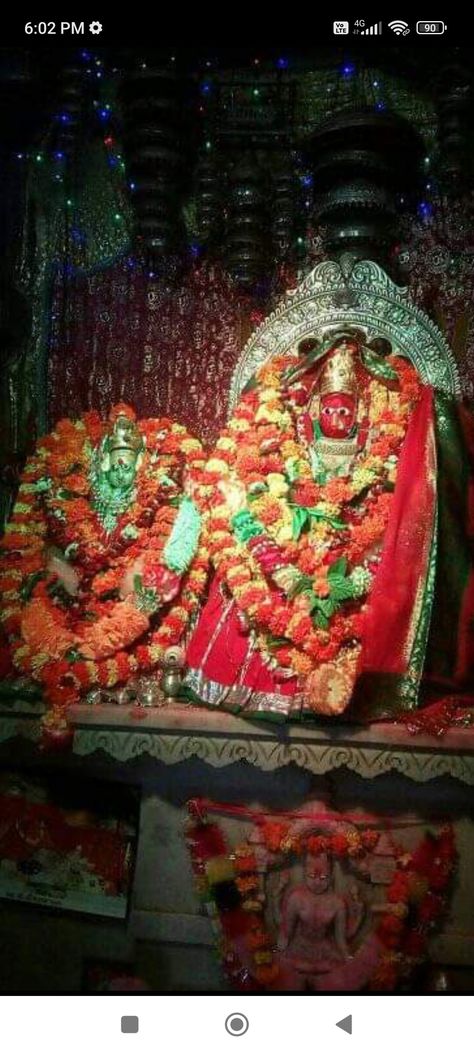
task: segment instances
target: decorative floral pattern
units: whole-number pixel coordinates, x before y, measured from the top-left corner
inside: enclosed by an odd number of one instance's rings
[[[149,277],[147,270],[125,256],[113,266],[85,275],[64,276],[62,269],[54,280],[51,346],[48,358],[48,410],[50,422],[93,406],[105,414],[110,405],[123,399],[133,404],[139,416],[172,415],[203,441],[214,441],[226,418],[231,376],[250,330],[262,320],[263,313],[255,310],[249,298],[242,295],[222,268],[204,263],[196,264],[180,279]]]

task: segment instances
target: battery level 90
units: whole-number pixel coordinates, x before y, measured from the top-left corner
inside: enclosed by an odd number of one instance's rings
[[[446,24],[442,21],[418,21],[416,24],[416,33],[422,35],[442,35],[446,30]]]

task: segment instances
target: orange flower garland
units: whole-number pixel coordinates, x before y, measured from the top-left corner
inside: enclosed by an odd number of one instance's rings
[[[105,435],[107,424],[93,411],[76,421],[61,420],[51,434],[40,440],[22,475],[17,501],[0,547],[1,626],[7,635],[15,669],[40,681],[51,709],[44,720],[48,726],[56,726],[63,721],[65,708],[92,687],[112,688],[139,673],[150,672],[158,665],[167,648],[180,642],[206,585],[208,552],[202,543],[181,581],[163,565],[163,551],[174,527],[183,486],[192,493],[200,479],[204,460],[201,444],[181,426],[166,418],[140,421],[140,431],[146,439],[146,449],[136,477],[135,496],[127,511],[119,516],[114,532],[106,534],[92,505],[88,473],[91,451]],[[150,616],[118,592],[126,575],[138,562],[152,586],[156,577],[180,590],[174,603],[165,605],[165,615]],[[51,555],[58,551],[67,557],[66,574],[72,576],[73,588],[65,590]],[[129,407],[119,406],[112,412],[134,416]]]
[[[421,384],[414,368],[405,360],[394,356],[388,360],[399,382],[388,385],[368,375],[365,402],[368,414],[368,440],[347,475],[313,480],[309,451],[299,437],[296,393],[286,387],[285,372],[295,361],[287,358],[274,359],[257,373],[256,386],[243,395],[226,430],[220,435],[214,454],[207,464],[200,496],[208,510],[211,559],[235,601],[250,623],[254,641],[270,668],[298,675],[303,686],[320,666],[353,653],[361,636],[363,609],[389,517],[399,455],[412,409],[420,396]],[[303,584],[295,588],[282,586],[275,571],[283,567],[290,571],[290,582]]]

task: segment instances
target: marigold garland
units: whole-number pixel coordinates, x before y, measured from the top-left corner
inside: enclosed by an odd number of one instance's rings
[[[159,663],[168,647],[180,643],[207,582],[208,553],[204,541],[181,578],[167,568],[162,556],[177,519],[183,486],[191,492],[200,481],[204,459],[201,444],[180,425],[167,418],[140,421],[140,430],[146,441],[145,455],[137,472],[134,501],[118,519],[114,532],[106,534],[91,502],[91,485],[88,472],[91,452],[106,433],[107,423],[93,410],[76,421],[61,420],[51,434],[40,440],[21,477],[17,501],[0,546],[0,617],[16,670],[41,682],[50,709],[44,724],[52,729],[63,722],[66,707],[94,686],[112,688],[136,674],[152,671]],[[128,570],[142,559],[145,586],[179,587],[177,598],[152,617],[138,608],[133,598],[121,598],[119,588]],[[76,576],[77,594],[69,596],[51,562],[51,546],[67,556],[67,572]],[[119,405],[113,412],[135,417],[131,408]]]
[[[284,373],[295,360],[277,357],[258,371],[254,388],[244,393],[206,468],[200,494],[203,507],[207,508],[211,560],[251,628],[254,643],[276,676],[297,675],[303,687],[321,665],[356,654],[361,635],[364,607],[379,560],[378,554],[388,521],[399,456],[410,414],[421,393],[421,384],[414,368],[403,358],[391,357],[388,361],[399,381],[390,387],[368,375],[364,404],[368,440],[365,449],[360,450],[348,475],[313,479],[309,454],[298,428],[302,402],[302,388],[288,389]]]

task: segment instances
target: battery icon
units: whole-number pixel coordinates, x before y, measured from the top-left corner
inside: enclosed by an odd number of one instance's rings
[[[446,31],[447,27],[443,21],[418,21],[416,24],[416,32],[420,35],[441,35]]]

